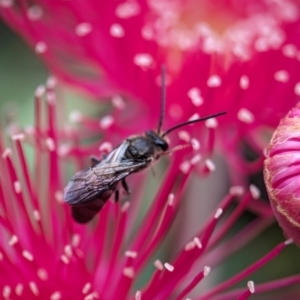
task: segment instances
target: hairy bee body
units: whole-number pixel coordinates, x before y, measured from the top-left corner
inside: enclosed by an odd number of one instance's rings
[[[124,187],[126,188],[125,178],[132,173],[141,171],[149,166],[151,162],[158,159],[168,148],[168,144],[163,138],[153,131],[146,131],[144,135],[132,137],[127,139],[102,159],[98,161],[90,168],[77,172],[70,180],[65,190],[64,198],[67,203],[72,206],[72,214],[75,220],[80,223],[85,223],[91,220],[100,210],[113,193],[116,192],[118,184],[121,181]]]

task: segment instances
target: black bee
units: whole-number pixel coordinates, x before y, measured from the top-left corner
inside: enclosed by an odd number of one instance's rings
[[[118,200],[118,191],[117,187],[120,181],[127,193],[129,193],[129,189],[126,183],[125,178],[132,173],[141,171],[149,166],[153,161],[157,160],[163,155],[167,154],[169,145],[164,137],[172,131],[183,126],[206,120],[215,117],[225,114],[225,111],[208,116],[178,124],[161,134],[160,132],[164,115],[165,97],[165,72],[162,67],[162,92],[161,111],[158,128],[157,132],[149,130],[142,135],[133,136],[128,138],[101,160],[92,159],[92,165],[90,168],[77,172],[70,180],[65,189],[64,198],[67,203],[72,206],[72,214],[74,219],[80,223],[85,223],[91,220],[101,209],[114,192]]]

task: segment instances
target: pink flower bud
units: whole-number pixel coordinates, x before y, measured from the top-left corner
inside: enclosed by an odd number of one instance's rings
[[[291,110],[281,121],[274,133],[269,146],[267,150],[266,159],[264,163],[264,177],[272,208],[277,219],[284,232],[285,236],[293,239],[296,244],[300,247],[300,102],[296,107]]]

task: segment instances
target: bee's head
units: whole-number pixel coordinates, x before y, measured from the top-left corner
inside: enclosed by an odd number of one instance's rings
[[[150,158],[158,159],[168,148],[168,143],[161,137],[156,133],[152,131],[146,131],[144,136],[138,136],[131,139],[130,140],[130,144],[126,153],[127,158],[141,159]]]
[[[153,131],[150,130],[145,132],[146,137],[147,137],[152,141],[155,146],[161,148],[162,151],[166,151],[167,150],[169,145],[168,144],[162,137]]]

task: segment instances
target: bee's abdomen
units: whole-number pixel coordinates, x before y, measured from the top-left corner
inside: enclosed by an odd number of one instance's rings
[[[86,223],[88,222],[99,212],[110,197],[115,191],[116,189],[117,183],[113,185],[108,189],[103,191],[95,198],[86,202],[82,203],[83,204],[72,205],[72,213],[73,217],[77,222],[82,223]]]
[[[99,212],[106,202],[108,198],[104,199],[98,198],[91,201],[90,201],[84,205],[80,206],[72,206],[72,213],[73,217],[77,222],[82,223],[86,223],[89,221]]]

